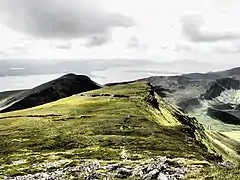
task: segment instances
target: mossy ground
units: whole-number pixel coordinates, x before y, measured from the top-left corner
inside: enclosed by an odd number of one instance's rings
[[[238,164],[240,163],[240,144],[239,142],[229,138],[229,137],[223,134],[218,132],[206,131],[207,138],[206,138],[208,146],[218,154],[221,154],[224,160],[230,160]]]
[[[150,86],[145,83],[131,83],[133,84],[119,85],[89,92],[82,96],[77,95],[34,108],[8,113],[0,114],[0,175],[16,175],[19,173],[29,173],[29,168],[32,171],[42,171],[38,168],[30,168],[32,164],[44,162],[50,162],[58,160],[92,159],[121,161],[121,152],[125,151],[128,159],[133,160],[139,160],[157,156],[180,157],[199,160],[206,160],[209,156],[206,147],[199,141],[193,135],[190,127],[181,123],[175,114],[180,112],[165,103],[161,97],[158,97],[160,111],[146,102],[147,95],[150,90]],[[15,162],[21,160],[25,162],[17,165],[11,165]],[[114,97],[111,95],[125,95],[122,97]],[[102,94],[108,94],[111,96],[102,96]]]
[[[216,166],[210,166],[198,168],[196,168],[191,171],[186,175],[186,179],[197,180],[210,180],[208,179],[215,180],[239,180],[240,176],[240,171],[239,167],[233,168],[228,168],[215,165]]]

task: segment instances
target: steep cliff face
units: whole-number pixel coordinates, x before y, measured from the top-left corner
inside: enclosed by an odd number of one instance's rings
[[[68,97],[75,94],[83,92],[100,88],[100,85],[99,85],[92,81],[89,77],[81,75],[69,74],[66,75],[32,89],[13,95],[1,102],[0,107],[0,112],[6,112],[24,109],[33,107],[51,102],[58,100],[62,98]]]
[[[215,81],[211,83],[210,82],[210,86],[207,90],[206,93],[203,94],[202,97],[207,100],[214,100],[212,99],[216,98],[221,95],[221,93],[225,91],[226,90],[239,90],[240,88],[240,81],[232,78],[221,78],[223,79],[218,79]]]
[[[165,77],[152,77],[144,79],[151,84],[159,95],[161,95],[168,102],[175,105],[184,112],[192,116],[197,117],[200,122],[204,124],[206,128],[210,127],[216,130],[229,130],[233,129],[236,130],[240,130],[240,112],[239,108],[240,100],[240,83],[239,68],[236,69],[225,71],[213,73],[201,74],[197,73],[193,74],[185,74],[181,76]],[[233,128],[227,125],[238,125]]]

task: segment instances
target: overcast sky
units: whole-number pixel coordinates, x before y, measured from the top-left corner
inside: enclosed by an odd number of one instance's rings
[[[50,59],[103,58],[107,59],[120,58],[137,58],[148,59],[156,61],[170,61],[187,59],[190,60],[240,65],[240,0],[183,0],[179,1],[175,0],[40,0],[0,0],[0,59],[17,58],[42,59],[40,60]]]

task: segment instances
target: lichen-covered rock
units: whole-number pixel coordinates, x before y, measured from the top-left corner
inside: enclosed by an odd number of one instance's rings
[[[155,180],[180,180],[184,179],[186,171],[184,166],[177,163],[178,159],[169,159],[165,157],[161,157],[156,159],[151,159],[143,161],[128,161],[124,163],[117,163],[113,164],[110,162],[91,161],[83,162],[76,166],[72,166],[60,167],[62,166],[60,162],[55,162],[49,163],[40,166],[47,166],[44,171],[38,173],[19,176],[11,177],[4,177],[3,180],[33,180],[37,179],[48,180],[65,180],[73,178],[74,179],[94,180],[103,179],[108,180],[112,180],[116,178],[123,179],[132,179]],[[168,163],[174,161],[177,165],[177,167],[174,166],[174,163]]]
[[[157,179],[159,173],[159,169],[155,169],[146,174],[143,178],[143,180],[148,180]]]
[[[165,174],[161,173],[160,172],[157,178],[157,180],[169,180],[167,176]]]
[[[132,175],[132,170],[125,168],[118,168],[117,170],[116,177],[118,178],[122,178],[120,179],[126,178]]]

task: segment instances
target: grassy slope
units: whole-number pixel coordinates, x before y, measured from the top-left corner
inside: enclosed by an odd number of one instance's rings
[[[239,180],[240,174],[240,169],[239,167],[233,168],[227,168],[219,166],[206,166],[208,167],[200,168],[196,169],[196,171],[192,171],[187,174],[185,178],[191,180]]]
[[[236,162],[234,163],[239,163],[240,161],[240,143],[219,132],[207,131],[206,133],[208,138],[208,142],[209,146],[217,152],[217,153],[222,155],[225,160],[228,160],[226,159]]]
[[[0,114],[0,164],[2,164],[0,171],[12,175],[25,172],[29,173],[31,164],[38,162],[46,162],[64,159],[90,159],[113,160],[120,160],[122,151],[126,152],[128,159],[134,160],[157,156],[182,157],[190,159],[201,160],[207,159],[209,154],[206,152],[206,148],[196,140],[190,128],[179,121],[176,115],[182,115],[179,111],[168,105],[159,96],[160,106],[160,111],[146,103],[146,98],[150,88],[146,83],[134,83],[109,87],[89,92],[81,96],[74,96],[41,106],[25,110],[10,113]],[[9,164],[23,159],[23,164],[13,166]],[[124,95],[129,97],[114,97],[108,96],[115,94]],[[105,94],[105,96],[97,96],[101,94]]]
[[[232,131],[228,132],[224,132],[221,134],[224,134],[229,137],[239,142],[240,142],[240,131]]]

